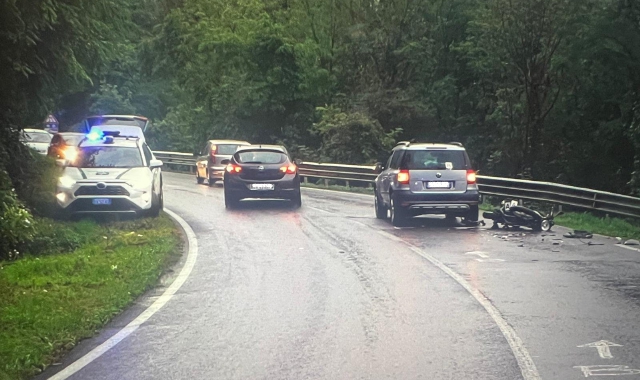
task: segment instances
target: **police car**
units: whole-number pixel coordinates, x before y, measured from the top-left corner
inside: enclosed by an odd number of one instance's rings
[[[94,129],[78,144],[76,154],[68,155],[65,162],[58,161],[63,168],[56,190],[56,197],[60,215],[64,217],[74,214],[89,213],[131,213],[148,216],[157,216],[163,207],[163,198],[161,168],[163,163],[155,158],[147,144],[141,139],[135,136],[123,136],[118,132],[102,132]]]

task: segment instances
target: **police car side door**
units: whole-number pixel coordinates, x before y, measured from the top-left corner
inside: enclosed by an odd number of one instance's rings
[[[157,197],[161,192],[161,169],[159,166],[154,168],[150,168],[152,172],[152,191]],[[142,146],[143,153],[146,161],[146,165],[149,167],[151,161],[154,157],[150,149],[146,143],[143,143]]]

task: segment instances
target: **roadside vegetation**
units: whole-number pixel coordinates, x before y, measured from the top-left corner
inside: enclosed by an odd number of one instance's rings
[[[597,234],[613,237],[619,237],[624,240],[629,239],[633,239],[640,240],[640,224],[633,220],[607,216],[601,217],[588,213],[570,212],[559,216],[555,219],[557,224],[573,229],[580,230],[585,230]]]
[[[98,222],[91,220],[65,223],[44,218],[34,218],[33,234],[36,239],[24,248],[20,260],[0,261],[0,363],[0,380],[28,379],[59,358],[80,340],[94,335],[96,331],[145,291],[155,285],[163,271],[180,257],[181,238],[173,222],[165,213],[161,217],[118,222]]]
[[[71,221],[63,222],[54,218],[54,191],[59,172],[53,160],[27,149],[17,151],[24,159],[10,170],[0,170],[0,380],[28,379],[59,358],[80,340],[94,335],[96,331],[146,290],[155,285],[165,269],[177,260],[181,253],[181,238],[178,229],[167,215],[163,214],[159,217],[116,222],[108,219]]]

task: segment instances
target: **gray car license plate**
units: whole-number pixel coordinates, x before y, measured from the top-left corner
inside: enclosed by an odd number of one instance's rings
[[[261,191],[268,190],[274,190],[274,185],[272,184],[251,184],[250,187],[251,190],[263,190]]]
[[[111,199],[93,199],[92,202],[93,205],[111,205]]]
[[[431,181],[427,182],[427,188],[432,189],[450,189],[451,187],[451,182],[445,181]]]

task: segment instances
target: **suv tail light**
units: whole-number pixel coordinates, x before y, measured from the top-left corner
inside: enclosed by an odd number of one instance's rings
[[[397,180],[399,184],[409,184],[410,180],[410,175],[408,170],[400,170],[398,174],[397,175]]]
[[[297,168],[295,164],[290,164],[287,166],[282,166],[280,169],[280,171],[286,174],[295,174],[297,170]]]
[[[210,150],[210,154],[211,163],[214,164],[215,164],[215,155],[217,151],[217,147],[216,145],[212,145]]]
[[[242,170],[241,166],[240,166],[236,164],[228,164],[226,168],[226,171],[232,174],[240,173]]]
[[[469,169],[468,171],[467,169],[467,174],[466,178],[467,180],[467,184],[476,184],[476,174],[474,170]]]

